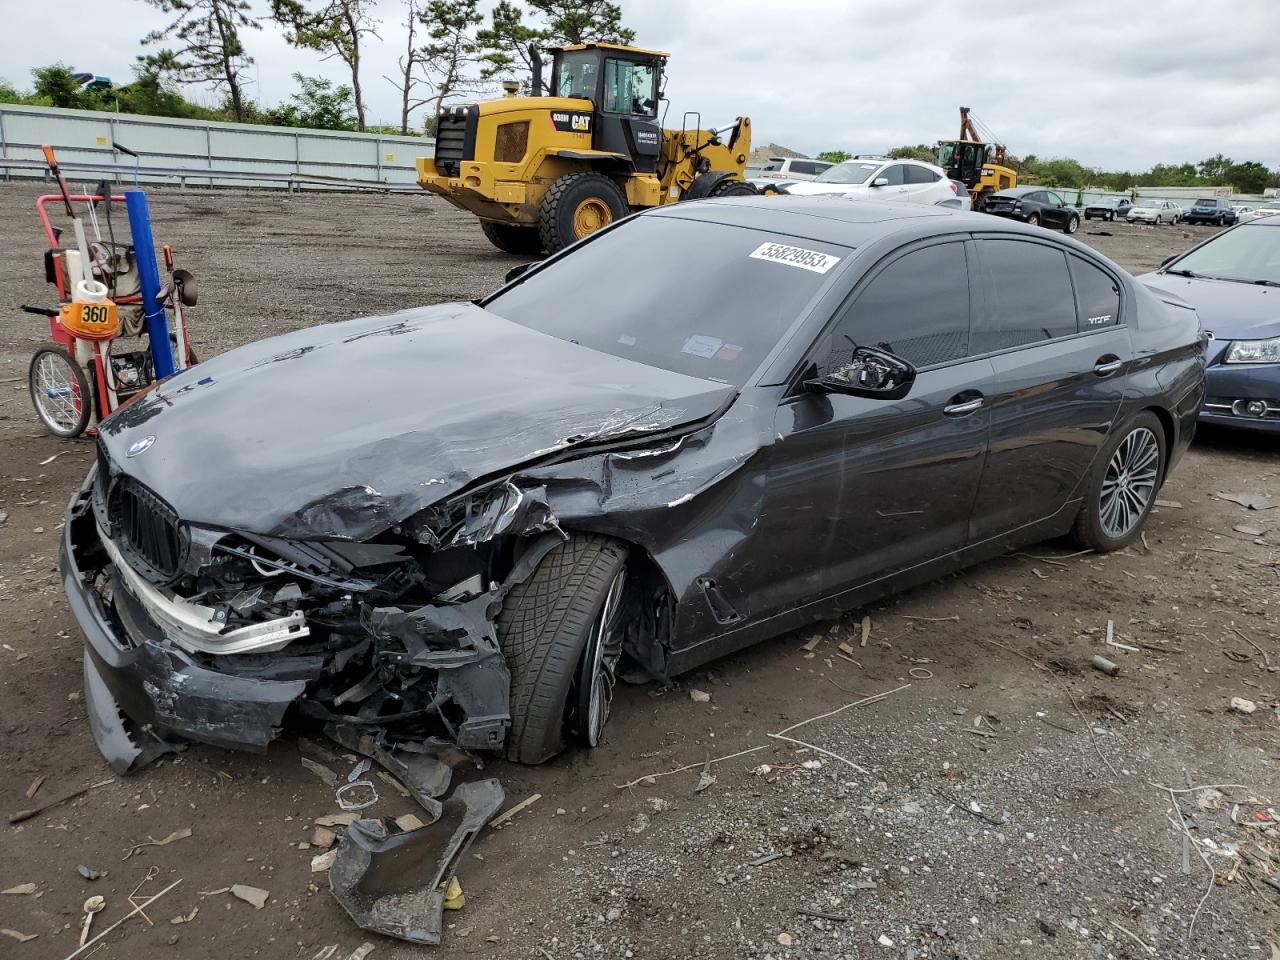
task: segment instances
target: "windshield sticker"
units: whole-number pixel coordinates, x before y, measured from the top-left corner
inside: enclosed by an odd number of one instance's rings
[[[712,358],[722,346],[723,342],[721,339],[704,335],[693,335],[688,338],[681,349],[682,353],[702,358]]]
[[[733,361],[737,359],[743,348],[738,345],[724,343],[714,355],[714,358],[723,361]]]
[[[824,274],[840,262],[841,258],[802,248],[773,242],[767,242],[762,244],[749,255],[751,258],[771,261]]]

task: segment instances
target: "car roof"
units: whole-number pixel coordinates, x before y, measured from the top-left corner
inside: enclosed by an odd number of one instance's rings
[[[931,224],[936,232],[971,231],[1020,233],[1030,230],[1022,225],[981,214],[924,204],[888,203],[851,199],[838,195],[787,196],[783,195],[711,199],[654,208],[642,215],[703,220],[856,247],[893,233],[929,233]]]

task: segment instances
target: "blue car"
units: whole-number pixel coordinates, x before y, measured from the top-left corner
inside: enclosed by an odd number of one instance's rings
[[[1215,236],[1185,253],[1166,260],[1157,271],[1138,278],[1147,284],[1177,294],[1195,307],[1210,338],[1207,347],[1207,397],[1199,417],[1201,423],[1221,424],[1280,434],[1280,214],[1248,221]]]

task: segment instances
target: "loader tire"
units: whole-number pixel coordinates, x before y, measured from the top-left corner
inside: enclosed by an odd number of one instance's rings
[[[494,246],[505,252],[518,255],[539,255],[542,251],[542,242],[537,228],[481,220],[481,228],[484,234]]]
[[[602,174],[591,172],[574,172],[560,177],[552,185],[542,199],[538,214],[538,232],[543,248],[549,253],[555,253],[623,217],[629,213],[624,195],[614,182]]]
[[[725,180],[715,186],[709,195],[712,198],[724,197],[753,196],[758,195],[759,191],[750,183],[745,181]]]
[[[512,718],[505,751],[509,760],[527,764],[540,764],[565,749],[570,717],[570,700],[588,642],[616,579],[623,574],[628,551],[625,545],[605,537],[573,534],[568,541],[551,549],[528,579],[510,589],[496,622],[497,635],[511,675],[509,709]]]

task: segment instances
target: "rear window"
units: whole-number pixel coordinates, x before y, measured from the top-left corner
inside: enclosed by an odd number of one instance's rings
[[[602,352],[684,374],[742,386],[851,250],[842,246],[734,226],[668,216],[641,216],[591,239],[482,304],[489,311],[517,324]]]
[[[1075,302],[1064,251],[1041,244],[1019,240],[978,240],[988,292],[986,308],[974,325],[971,353],[980,354],[1002,350],[1077,333]]]
[[[1119,286],[1109,274],[1081,258],[1070,254],[1068,260],[1076,295],[1077,315],[1077,329],[1081,332],[1117,325],[1120,321],[1120,295]]]
[[[777,158],[773,158],[768,161],[763,168],[763,172],[776,172],[782,170],[785,162],[783,159]]]
[[[913,165],[906,165],[905,170],[906,182],[910,184],[922,184],[935,182],[940,179],[940,175],[926,167]]]
[[[1195,206],[1204,206],[1213,207],[1217,205],[1218,200],[1210,198],[1212,199],[1199,199],[1195,201]]]

